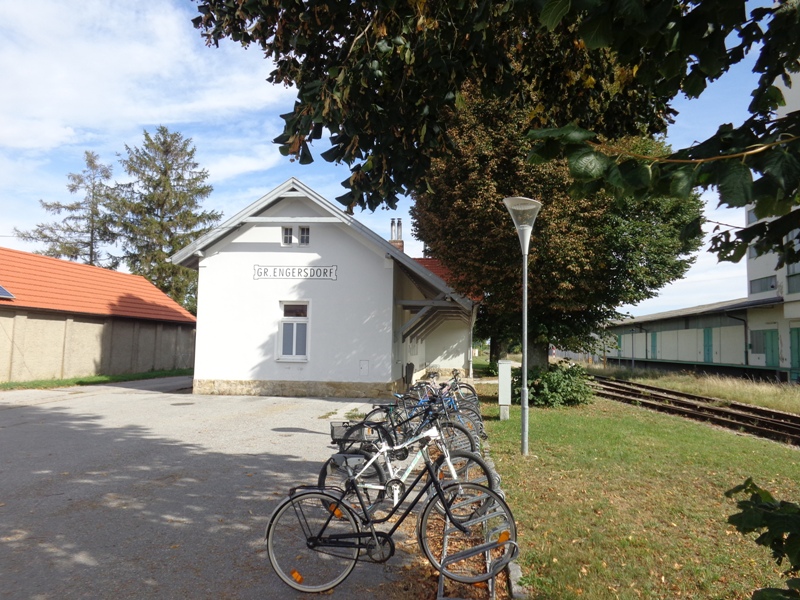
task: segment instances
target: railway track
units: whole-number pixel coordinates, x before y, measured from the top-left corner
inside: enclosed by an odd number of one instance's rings
[[[800,446],[800,415],[766,409],[761,407],[668,390],[651,386],[610,379],[599,376],[594,376],[593,386],[598,397],[632,404],[667,413],[712,423],[716,425],[793,445]]]

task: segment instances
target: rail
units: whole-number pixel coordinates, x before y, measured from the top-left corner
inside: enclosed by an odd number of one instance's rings
[[[642,384],[636,384],[594,375],[593,386],[598,397],[609,399],[701,421],[785,443],[800,446],[800,415],[767,409],[762,407],[679,392]]]

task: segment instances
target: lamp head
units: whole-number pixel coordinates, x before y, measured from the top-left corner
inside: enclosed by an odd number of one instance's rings
[[[529,250],[530,235],[534,224],[542,205],[540,201],[523,197],[508,197],[503,200],[512,218],[519,237],[523,256],[527,255]]]

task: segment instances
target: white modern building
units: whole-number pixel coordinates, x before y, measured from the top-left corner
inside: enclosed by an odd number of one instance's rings
[[[471,332],[478,305],[454,292],[444,280],[391,244],[296,179],[290,179],[172,257],[173,262],[199,270],[198,305],[194,393],[312,396],[376,397],[405,388],[405,382],[435,369],[446,373],[455,368],[471,375]]]
[[[750,248],[747,259],[748,297],[707,305],[637,317],[617,323],[608,330],[616,336],[616,345],[607,347],[606,357],[628,363],[694,366],[710,371],[746,372],[793,381],[800,379],[800,262],[776,268],[778,261],[774,252],[758,256],[754,248]],[[780,117],[800,104],[799,91],[784,89],[788,105],[778,113]],[[748,226],[758,220],[751,205],[743,216]]]

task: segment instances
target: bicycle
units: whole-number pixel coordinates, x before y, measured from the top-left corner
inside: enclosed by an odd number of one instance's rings
[[[395,551],[393,535],[432,486],[435,493],[427,500],[418,522],[417,540],[426,557],[436,569],[449,578],[464,583],[478,583],[494,577],[517,556],[516,529],[511,510],[497,493],[482,485],[460,482],[439,483],[429,456],[424,452],[424,469],[385,517],[375,518],[367,507],[360,489],[354,484],[355,470],[369,468],[369,462],[361,454],[335,454],[336,463],[351,470],[345,489],[302,486],[291,489],[287,498],[279,504],[271,516],[265,534],[270,562],[279,578],[292,588],[302,592],[324,592],[344,581],[362,555],[379,564],[389,560]],[[388,532],[377,531],[375,526],[387,522],[402,510],[401,514]],[[424,449],[437,434],[431,430],[415,441]],[[350,493],[356,493],[361,510],[353,509],[344,499]],[[426,482],[413,499],[406,503],[413,490],[426,474]],[[377,461],[377,454],[369,460]]]
[[[478,453],[480,445],[479,438],[483,436],[482,420],[479,414],[473,414],[466,410],[455,411],[447,406],[444,399],[427,397],[418,399],[409,398],[405,396],[398,396],[395,403],[374,405],[374,409],[363,420],[369,423],[383,423],[393,436],[396,443],[404,439],[411,437],[428,426],[435,419],[439,425],[448,431],[453,444],[460,449]]]
[[[424,458],[424,449],[420,448],[404,468],[398,466],[397,462],[407,461],[410,454],[409,450],[421,436],[395,446],[389,444],[390,436],[379,423],[363,423],[367,427],[361,431],[375,431],[374,439],[364,439],[362,447],[345,449],[353,442],[352,428],[343,429],[338,423],[331,423],[331,441],[340,445],[340,450],[360,455],[366,459],[365,467],[354,475],[354,485],[358,485],[366,502],[367,509],[374,510],[385,498],[388,491],[395,506],[406,489],[406,483]],[[437,478],[441,481],[447,479],[477,483],[496,491],[498,479],[480,456],[471,452],[456,450],[450,451],[443,441],[441,432],[437,430],[436,435],[431,441],[441,454],[433,461]],[[318,477],[318,488],[325,488],[329,483],[344,484],[351,477],[348,469],[338,465],[334,458],[330,458],[323,464]],[[357,501],[351,500],[351,504],[357,509]],[[379,460],[369,460],[376,454]]]

